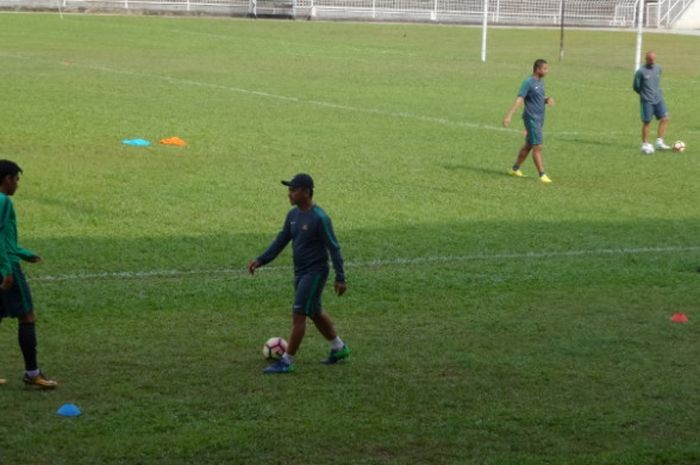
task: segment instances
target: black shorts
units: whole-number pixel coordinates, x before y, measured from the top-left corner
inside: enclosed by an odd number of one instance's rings
[[[319,312],[322,308],[321,298],[329,273],[328,271],[320,271],[318,272],[311,272],[295,276],[295,298],[293,308],[293,312],[299,314],[304,314],[308,316],[312,316]]]
[[[33,304],[30,289],[22,269],[18,263],[12,263],[12,272],[14,280],[12,287],[8,290],[0,290],[0,318],[10,317],[15,318],[33,312]]]

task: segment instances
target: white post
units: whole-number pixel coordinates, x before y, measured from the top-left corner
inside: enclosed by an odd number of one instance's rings
[[[635,72],[638,68],[639,70],[641,59],[642,41],[642,37],[644,17],[644,12],[645,4],[644,0],[639,0],[639,8],[637,20],[638,24],[637,33],[636,47],[635,58]]]
[[[190,0],[187,0],[186,3],[186,11],[188,11],[189,13],[190,9]]]
[[[124,3],[125,9],[129,9],[129,7],[128,0],[124,0]]]
[[[436,21],[437,19],[438,4],[438,0],[435,0],[434,3],[434,8],[432,12],[431,13],[431,20]]]
[[[372,18],[375,19],[376,19],[376,0],[372,0]]]
[[[495,17],[493,22],[498,23],[499,23],[500,19],[500,0],[497,0],[496,7]]]
[[[483,16],[482,33],[482,39],[481,58],[482,62],[486,62],[486,49],[487,35],[488,13],[488,0],[484,0]]]

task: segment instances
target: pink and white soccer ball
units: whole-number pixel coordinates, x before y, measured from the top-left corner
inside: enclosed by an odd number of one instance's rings
[[[270,360],[275,360],[280,359],[286,350],[288,346],[287,341],[280,337],[274,337],[267,340],[262,348],[262,352],[265,359]]]
[[[673,145],[673,151],[676,152],[681,152],[685,151],[686,147],[686,145],[683,141],[677,140]]]

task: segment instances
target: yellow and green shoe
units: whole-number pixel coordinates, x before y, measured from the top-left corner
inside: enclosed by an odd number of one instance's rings
[[[39,374],[32,377],[25,373],[23,380],[26,385],[40,388],[41,389],[52,389],[56,388],[58,384],[55,380],[51,380],[45,377],[40,371]]]

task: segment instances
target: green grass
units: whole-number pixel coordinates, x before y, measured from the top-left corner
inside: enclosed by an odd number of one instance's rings
[[[27,266],[39,318],[40,363],[62,385],[54,392],[26,391],[19,381],[22,367],[13,320],[0,324],[0,374],[11,382],[0,389],[0,464],[254,464],[258,463],[687,465],[700,463],[699,325],[700,216],[697,209],[700,136],[697,108],[700,37],[646,34],[644,48],[654,48],[665,71],[663,83],[672,117],[668,140],[683,139],[689,147],[685,154],[638,155],[638,102],[631,90],[634,37],[631,33],[569,31],[565,61],[557,63],[558,31],[492,29],[488,63],[479,62],[480,30],[463,27],[174,18],[2,14],[0,24],[0,157],[15,159],[25,171],[15,200],[23,245],[44,255],[45,265]],[[339,299],[327,291],[323,301],[353,351],[351,363],[329,369],[318,364],[328,345],[310,330],[298,357],[298,371],[289,377],[263,377],[260,346],[268,337],[288,334],[292,289],[289,251],[253,279],[244,274],[245,263],[268,246],[289,208],[280,180],[303,170],[316,176],[318,202],[332,217],[348,264],[349,294]],[[552,60],[546,86],[558,105],[548,110],[544,157],[553,186],[540,186],[528,161],[524,181],[504,176],[522,140],[518,117],[510,131],[496,130],[534,58]],[[155,141],[176,134],[189,142],[188,148],[122,146],[121,139],[141,136]],[[60,419],[54,411],[65,402],[77,403],[85,412],[79,419]],[[673,325],[668,316],[679,310],[689,314],[689,324]]]

